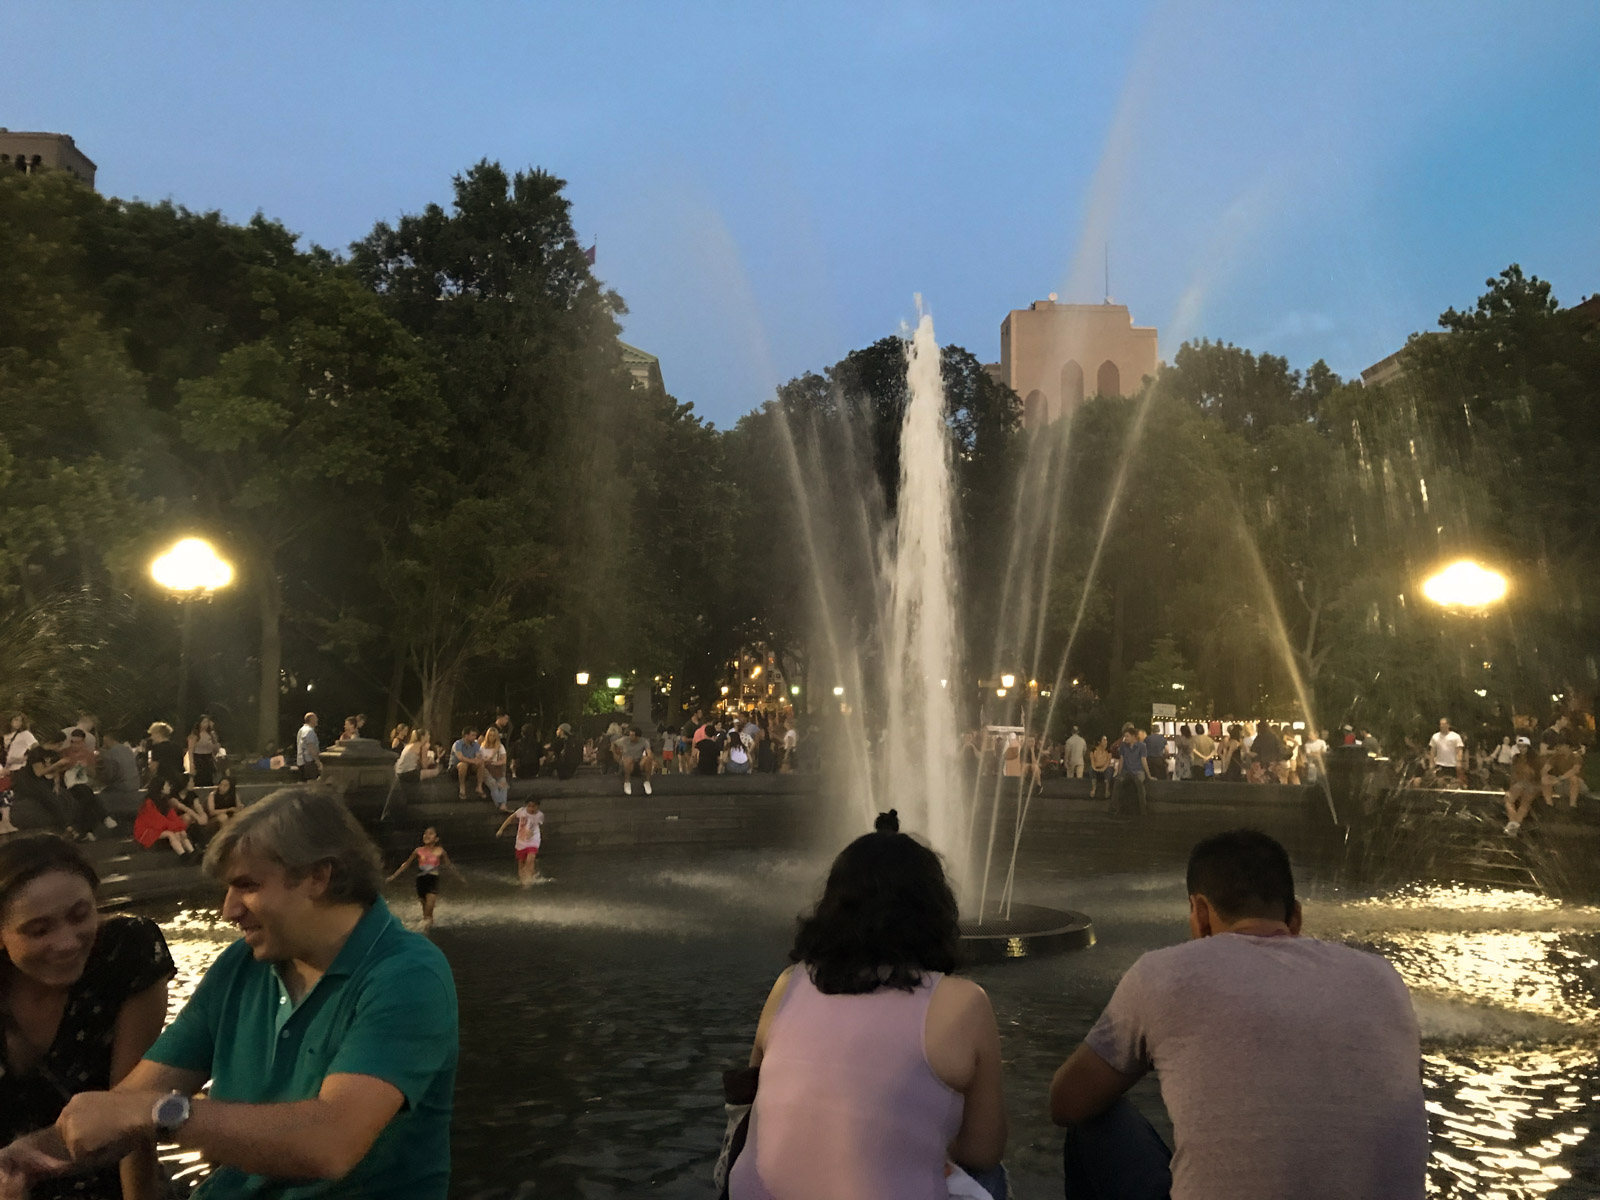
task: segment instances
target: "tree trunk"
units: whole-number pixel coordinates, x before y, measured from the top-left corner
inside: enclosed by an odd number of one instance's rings
[[[1113,602],[1112,625],[1109,653],[1109,686],[1108,695],[1116,694],[1123,677],[1124,632],[1126,603],[1126,588],[1119,579],[1113,586]]]
[[[400,693],[404,683],[405,664],[406,658],[403,647],[397,644],[392,647],[393,661],[387,699],[384,731],[385,735],[398,724],[401,707]]]
[[[421,727],[429,731],[433,738],[448,745],[453,739],[453,704],[459,681],[457,670],[451,667],[423,671],[423,685],[421,710],[419,720]]]
[[[255,563],[256,587],[261,623],[259,663],[257,749],[280,746],[279,716],[281,663],[282,657],[281,624],[283,604],[281,586],[276,574],[274,557],[266,553]]]

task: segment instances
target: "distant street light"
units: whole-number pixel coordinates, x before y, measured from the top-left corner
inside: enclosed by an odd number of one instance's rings
[[[153,580],[173,595],[180,605],[180,652],[176,723],[180,731],[187,728],[186,715],[192,623],[192,601],[208,599],[217,591],[231,584],[235,575],[232,565],[219,555],[209,542],[199,537],[187,537],[180,540],[150,563],[150,573]]]
[[[585,671],[578,671],[575,676],[576,684],[581,687],[589,685],[590,676],[589,672]]]
[[[1504,599],[1508,590],[1508,582],[1504,575],[1470,560],[1460,560],[1442,569],[1423,582],[1422,589],[1427,599],[1444,608],[1483,609]]]
[[[235,576],[232,566],[218,555],[209,542],[198,537],[188,537],[177,542],[169,550],[152,561],[150,571],[152,578],[161,586],[183,598],[195,598],[229,585]]]
[[[1000,680],[1001,686],[1008,689],[1015,685],[1015,676],[1010,673],[1001,675]]]
[[[1003,699],[1007,694],[1008,689],[1006,687],[996,688],[996,696]]]
[[[606,682],[607,687],[614,690],[622,687],[622,677],[614,675],[607,677]]]
[[[841,697],[845,694],[845,690],[843,686],[835,686],[832,690],[833,695],[837,697]]]
[[[798,696],[801,691],[800,685],[791,685],[789,690],[792,696]]]

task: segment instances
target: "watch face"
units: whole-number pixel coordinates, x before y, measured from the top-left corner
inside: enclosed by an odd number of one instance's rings
[[[159,1101],[156,1110],[156,1123],[164,1128],[170,1128],[184,1121],[188,1115],[189,1103],[185,1097],[173,1095],[166,1097]]]

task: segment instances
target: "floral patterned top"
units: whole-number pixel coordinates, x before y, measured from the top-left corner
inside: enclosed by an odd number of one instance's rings
[[[125,1001],[177,973],[159,925],[148,918],[118,915],[103,920],[83,975],[71,988],[55,1038],[42,1060],[27,1074],[13,1072],[6,1060],[5,1040],[0,1038],[0,1145],[54,1123],[70,1096],[79,1092],[109,1089],[112,1049],[116,1021]],[[34,1200],[54,1200],[59,1197],[83,1197],[122,1200],[119,1171],[114,1167],[102,1172],[36,1184],[30,1194]]]

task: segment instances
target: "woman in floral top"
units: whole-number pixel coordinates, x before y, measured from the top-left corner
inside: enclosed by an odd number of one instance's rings
[[[0,845],[0,1057],[0,1145],[54,1123],[68,1099],[77,1092],[107,1090],[128,1073],[154,1041],[165,1020],[168,983],[176,970],[159,927],[147,918],[127,916],[101,917],[94,902],[98,875],[72,844],[52,834],[14,835]],[[84,1196],[109,1200],[151,1200],[160,1195],[154,1151],[146,1147],[102,1172],[41,1181],[30,1191],[34,1200]]]

